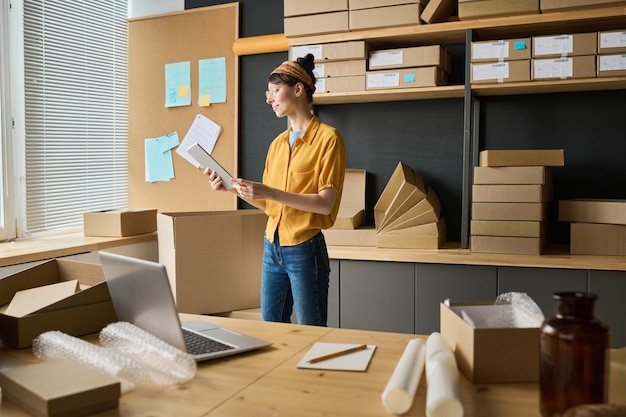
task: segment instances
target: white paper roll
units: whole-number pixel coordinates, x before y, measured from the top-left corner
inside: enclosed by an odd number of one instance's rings
[[[410,409],[424,368],[425,356],[425,348],[423,340],[415,338],[409,341],[386,387],[381,396],[383,404],[387,410],[396,414],[402,414]]]
[[[460,399],[459,374],[454,355],[440,333],[435,332],[430,335],[426,343],[426,376],[427,380],[426,411],[426,417],[462,417],[464,412]]]

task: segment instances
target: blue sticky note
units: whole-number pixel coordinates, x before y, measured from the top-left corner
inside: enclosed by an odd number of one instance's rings
[[[169,150],[162,152],[156,139],[145,139],[145,159],[146,165],[145,176],[147,182],[166,181],[174,178],[173,160],[171,150]]]
[[[167,135],[156,138],[156,141],[161,152],[165,152],[179,145],[180,141],[176,131]]]
[[[404,82],[406,83],[411,82],[415,82],[415,74],[411,73],[404,75]]]
[[[514,50],[521,50],[526,49],[526,42],[524,41],[516,41],[513,46]]]

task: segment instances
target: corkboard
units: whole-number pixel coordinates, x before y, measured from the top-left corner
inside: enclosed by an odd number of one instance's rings
[[[203,114],[223,128],[212,154],[232,175],[238,176],[238,104],[239,62],[232,49],[232,43],[238,38],[239,7],[237,2],[223,5],[200,8],[168,14],[128,20],[128,91],[129,97],[128,120],[128,174],[129,208],[156,208],[160,212],[230,210],[238,208],[236,198],[232,193],[211,191],[207,177],[173,150],[174,178],[168,181],[156,182],[145,182],[144,139],[160,137],[176,131],[181,142],[197,114]],[[198,106],[198,60],[225,57],[226,63],[226,102],[203,107]],[[189,61],[191,70],[191,106],[165,107],[165,64]]]

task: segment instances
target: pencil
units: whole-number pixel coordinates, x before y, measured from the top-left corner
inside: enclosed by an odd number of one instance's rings
[[[311,363],[315,363],[342,356],[359,351],[366,349],[367,349],[367,345],[363,343],[363,345],[358,346],[341,351],[336,352],[311,359],[307,362]]]

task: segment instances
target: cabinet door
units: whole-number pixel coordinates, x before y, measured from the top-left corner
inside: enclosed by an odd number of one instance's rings
[[[416,299],[415,318],[417,334],[428,334],[440,331],[440,303],[449,298],[454,302],[486,302],[492,301],[496,298],[497,267],[487,266],[453,265],[435,264],[417,264],[416,269]]]
[[[339,327],[339,290],[340,268],[340,261],[331,259],[330,262],[329,290],[328,297],[328,314],[327,325],[330,327]]]
[[[498,267],[498,294],[510,292],[523,292],[527,294],[535,301],[546,317],[552,315],[554,311],[553,293],[557,291],[587,291],[587,270],[561,269],[534,268],[514,267]]]
[[[342,328],[408,333],[414,333],[414,299],[415,290],[414,269],[414,263],[379,262],[373,261],[357,261],[341,260],[340,292],[340,323]]]
[[[626,272],[620,271],[599,271],[591,270],[589,273],[589,290],[598,296],[596,303],[595,314],[609,326],[611,337],[611,346],[614,348],[626,347],[626,323],[624,319],[626,311]]]

